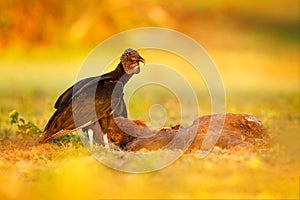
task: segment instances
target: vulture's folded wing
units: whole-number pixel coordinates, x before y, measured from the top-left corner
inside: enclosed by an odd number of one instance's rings
[[[101,76],[97,76],[83,79],[79,81],[67,89],[64,93],[59,96],[55,104],[54,108],[57,109],[61,109],[69,102],[72,97],[79,89],[83,87],[91,81],[96,79],[102,82],[103,81],[107,81],[113,78],[110,73],[108,73]]]
[[[123,85],[119,81],[115,81],[103,82],[96,78],[90,81],[72,95],[71,99],[67,101],[65,106],[61,110],[57,110],[51,118],[45,128],[43,138],[48,138],[55,139],[51,136],[64,129],[63,133],[66,134],[75,130],[79,127],[92,123],[102,118],[107,117],[113,114],[113,112],[125,112],[118,107],[123,106]]]
[[[88,78],[81,80],[70,87],[62,94],[60,95],[55,104],[54,108],[59,109],[63,108],[65,106],[66,102],[67,102],[71,99],[73,94],[73,90],[74,86],[78,88],[80,88],[82,87],[90,81],[95,78],[97,77],[91,77],[89,78]]]

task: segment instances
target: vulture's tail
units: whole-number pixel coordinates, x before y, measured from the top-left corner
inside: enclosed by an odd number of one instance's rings
[[[54,139],[62,136],[72,132],[75,131],[76,131],[92,124],[94,122],[89,121],[89,122],[81,126],[71,130],[67,129],[63,129],[53,134],[49,133],[48,130],[45,130],[42,137],[39,142],[40,144],[48,142]]]
[[[52,135],[48,135],[50,134],[46,131],[44,132],[42,137],[39,142],[40,144],[48,142],[54,139],[67,134],[73,131],[74,130],[60,130],[60,131]]]

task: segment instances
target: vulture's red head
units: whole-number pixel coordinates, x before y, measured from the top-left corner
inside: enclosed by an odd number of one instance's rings
[[[141,62],[145,64],[145,59],[142,58],[137,51],[130,48],[129,48],[125,50],[120,59],[123,66],[124,70],[127,74],[138,74],[140,71],[140,67],[139,63]]]

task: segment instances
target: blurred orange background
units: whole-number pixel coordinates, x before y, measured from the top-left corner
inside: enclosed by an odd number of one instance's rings
[[[114,0],[90,1],[66,1],[62,2],[57,0],[38,1],[32,0],[24,1],[20,0],[0,1],[0,60],[35,60],[39,58],[57,60],[61,58],[78,58],[82,60],[92,48],[112,35],[129,29],[153,26],[173,29],[181,32],[197,40],[206,49],[218,66],[224,78],[225,85],[229,88],[237,88],[249,87],[269,89],[280,88],[278,89],[298,88],[299,76],[299,0],[293,0],[238,1],[230,0],[194,1],[176,2],[164,0],[156,1],[137,0],[129,1]],[[5,67],[7,63],[0,64]]]

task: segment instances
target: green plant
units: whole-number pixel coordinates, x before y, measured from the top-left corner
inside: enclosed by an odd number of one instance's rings
[[[35,137],[39,136],[42,131],[33,123],[29,121],[27,123],[26,120],[23,118],[19,117],[19,113],[15,110],[14,110],[10,112],[9,116],[11,125],[15,125],[17,126],[16,137],[20,136],[23,138],[31,137]]]

